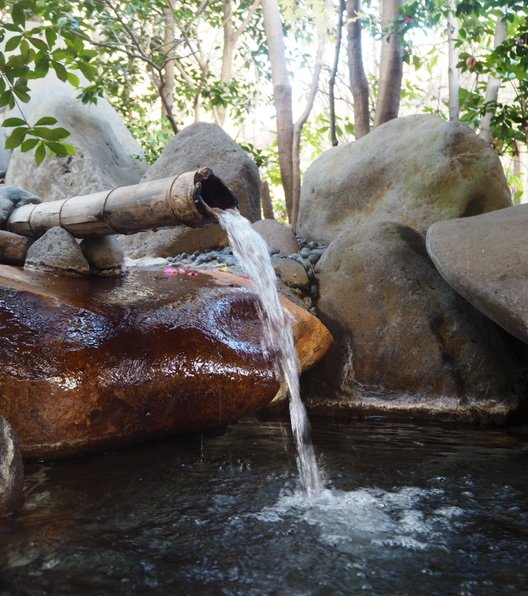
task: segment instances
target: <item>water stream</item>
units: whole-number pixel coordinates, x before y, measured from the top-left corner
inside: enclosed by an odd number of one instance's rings
[[[219,211],[219,223],[226,232],[235,257],[255,284],[258,301],[258,311],[263,324],[263,349],[271,355],[276,354],[276,359],[279,378],[286,380],[290,397],[289,404],[291,424],[297,452],[297,464],[301,488],[308,497],[316,497],[321,494],[323,484],[317,463],[310,435],[310,426],[305,407],[300,396],[299,376],[300,368],[294,340],[291,317],[281,304],[276,286],[276,277],[265,241],[252,227],[249,221],[234,210]]]

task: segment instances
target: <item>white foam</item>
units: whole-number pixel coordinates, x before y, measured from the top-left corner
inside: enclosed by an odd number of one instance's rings
[[[453,506],[430,507],[429,502],[445,498],[443,491],[436,489],[424,489],[416,487],[403,487],[397,490],[391,491],[376,489],[358,489],[353,491],[323,490],[317,498],[308,499],[300,492],[283,493],[274,505],[265,508],[252,516],[265,523],[293,522],[297,523],[302,522],[318,529],[320,542],[330,546],[348,550],[355,547],[382,546],[388,548],[401,548],[411,550],[425,550],[433,547],[443,547],[445,530],[450,527],[450,520],[454,517],[460,518],[463,514],[463,510]]]

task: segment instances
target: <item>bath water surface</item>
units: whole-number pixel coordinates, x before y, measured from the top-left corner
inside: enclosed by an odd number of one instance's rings
[[[20,514],[0,524],[0,594],[227,594],[291,594],[468,595],[527,594],[528,579],[528,433],[405,424],[377,420],[336,424],[312,419],[312,437],[317,452],[325,455],[318,461],[331,487],[310,500],[298,492],[294,442],[288,422],[266,422],[250,419],[231,426],[224,434],[177,437],[101,455],[50,464],[30,463],[26,469],[26,504]]]

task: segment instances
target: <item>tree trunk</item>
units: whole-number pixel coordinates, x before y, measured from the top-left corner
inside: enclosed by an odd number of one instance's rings
[[[224,9],[223,16],[223,51],[221,68],[220,81],[223,83],[229,83],[232,79],[232,69],[234,50],[236,41],[233,28],[233,13],[232,0],[223,0]],[[222,126],[224,123],[227,111],[225,106],[218,106],[216,113],[216,119],[218,124]]]
[[[456,9],[456,4],[455,0],[448,0],[447,30],[448,32],[448,74],[449,96],[449,117],[450,121],[457,121],[459,118],[459,73],[456,65],[459,59],[458,52],[455,46],[455,41],[458,37],[458,27],[455,15]]]
[[[284,192],[286,205],[289,217],[291,217],[293,198],[293,165],[292,161],[293,137],[292,91],[287,66],[283,32],[277,0],[261,0],[265,31],[268,44],[272,75],[273,91],[276,114],[279,161],[281,176]]]
[[[317,50],[310,90],[305,108],[300,116],[294,125],[292,155],[293,177],[292,208],[290,222],[294,231],[296,231],[300,202],[301,176],[300,165],[300,146],[302,129],[307,120],[312,109],[317,91],[321,71],[324,46],[324,42],[320,38]]]
[[[397,29],[398,10],[402,4],[402,0],[382,0],[382,19],[383,38],[381,51],[378,95],[374,121],[374,125],[378,126],[398,116],[401,93],[401,88],[403,65],[403,50],[401,34]]]
[[[261,200],[262,208],[264,219],[275,219],[273,209],[269,185],[268,181],[263,181],[261,189]]]
[[[346,0],[347,19],[348,61],[350,85],[354,103],[355,133],[356,139],[360,138],[369,132],[370,128],[369,116],[369,88],[364,68],[362,54],[361,31],[361,24],[359,19],[360,7],[360,0]]]
[[[174,51],[175,41],[175,32],[174,34],[175,23],[173,9],[169,6],[163,10],[164,30],[164,48],[167,55],[169,56],[164,66],[163,73],[160,83],[159,93],[162,101],[162,117],[167,118],[174,130],[176,125],[173,111],[174,101],[173,97],[175,82],[175,66],[174,59],[170,58],[171,53]]]
[[[260,4],[260,0],[254,0],[249,9],[245,18],[239,27],[235,30],[233,24],[233,7],[232,0],[223,0],[223,51],[220,78],[221,83],[230,83],[233,78],[232,74],[234,53],[237,43],[240,37],[247,28],[256,10]],[[220,126],[224,124],[227,111],[226,106],[218,106],[215,113],[217,122]]]
[[[338,21],[336,31],[336,42],[335,47],[334,60],[330,74],[329,83],[329,108],[330,114],[329,118],[330,132],[330,138],[332,146],[338,146],[338,141],[336,131],[335,97],[335,84],[339,62],[342,40],[343,18],[346,7],[346,3],[345,0],[340,0],[338,11]]]
[[[480,137],[489,142],[490,140],[490,134],[491,120],[495,112],[500,84],[500,80],[490,73],[488,77],[485,100],[485,112],[480,124]],[[507,25],[501,16],[497,16],[494,40],[494,50],[505,41],[507,32]]]

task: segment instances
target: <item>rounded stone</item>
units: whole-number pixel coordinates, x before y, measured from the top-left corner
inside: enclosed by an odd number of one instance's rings
[[[296,253],[299,249],[297,240],[293,231],[290,227],[279,223],[275,220],[269,219],[266,219],[253,222],[253,229],[259,233],[264,239],[270,248],[285,254]]]
[[[0,230],[0,263],[23,266],[28,252],[28,251],[34,240],[23,236],[2,230]]]
[[[306,270],[300,263],[288,258],[272,257],[271,261],[275,271],[282,281],[288,285],[293,287],[306,288],[309,286],[309,279]]]
[[[64,229],[59,227],[54,227],[49,230],[32,244],[28,250],[25,265],[27,267],[48,270],[54,270],[66,273],[84,275],[90,273],[90,267],[78,243],[72,235]]]
[[[0,342],[0,410],[17,432],[24,456],[36,458],[70,456],[132,443],[177,432],[197,431],[225,424],[263,408],[275,395],[280,385],[273,360],[261,350],[262,329],[252,282],[227,273],[183,273],[173,269],[132,273],[117,278],[99,277],[69,278],[0,265],[0,329],[9,340]],[[332,340],[328,331],[316,318],[282,298],[280,299],[295,319],[294,334],[302,368],[313,366],[327,351]]]
[[[81,251],[91,267],[100,270],[122,270],[124,263],[124,252],[114,236],[93,236],[83,239],[80,245]]]
[[[327,413],[334,407],[344,412],[448,418],[470,421],[493,421],[503,423],[522,407],[524,396],[524,371],[528,362],[528,349],[460,297],[439,275],[427,253],[423,236],[407,226],[392,221],[362,226],[353,236],[343,233],[329,246],[317,267],[319,286],[318,312],[322,321],[330,330],[336,342],[328,357],[321,362],[316,374],[309,375],[305,386],[312,406]]]

